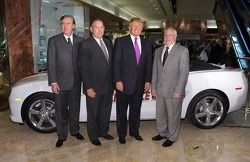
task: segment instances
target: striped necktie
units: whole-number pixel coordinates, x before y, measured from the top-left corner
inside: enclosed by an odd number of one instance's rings
[[[105,56],[107,61],[109,60],[109,56],[106,50],[105,45],[102,39],[100,41],[100,45],[103,52]]]

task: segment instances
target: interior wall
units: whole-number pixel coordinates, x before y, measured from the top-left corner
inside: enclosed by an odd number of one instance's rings
[[[8,45],[9,56],[10,72],[10,83],[12,84],[24,77],[34,74],[34,68],[32,52],[32,35],[31,28],[30,1],[28,0],[21,0],[15,1],[5,0],[6,27],[7,31]]]

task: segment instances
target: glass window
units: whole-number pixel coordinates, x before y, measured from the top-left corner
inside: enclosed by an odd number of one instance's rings
[[[61,33],[60,26],[60,17],[63,15],[70,15],[74,16],[76,23],[75,29],[74,33],[78,35],[83,36],[84,34],[84,15],[86,12],[86,7],[83,6],[83,4],[76,0],[62,0],[59,2],[55,0],[42,0],[40,4],[40,9],[41,9],[39,22],[38,39],[37,44],[34,39],[33,42],[33,46],[37,45],[36,55],[34,55],[34,62],[36,62],[37,67],[37,71],[40,72],[45,71],[47,66],[47,47],[48,39],[53,36],[57,34]],[[32,28],[36,28],[34,26],[34,24]]]

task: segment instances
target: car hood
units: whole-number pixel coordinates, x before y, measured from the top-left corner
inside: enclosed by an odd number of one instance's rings
[[[47,73],[42,73],[40,74],[32,75],[24,78],[15,83],[12,87],[14,87],[30,83],[30,82],[34,82],[32,83],[36,82],[47,81],[48,79]]]

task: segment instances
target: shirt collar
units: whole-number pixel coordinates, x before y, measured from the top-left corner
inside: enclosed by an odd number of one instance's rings
[[[98,42],[96,43],[100,44],[100,41],[104,39],[100,38],[102,39],[99,39],[93,36],[93,38]]]
[[[136,37],[138,39],[136,40],[140,40],[140,36],[135,37],[135,35],[134,37],[131,33],[130,36],[133,41],[134,41]]]
[[[72,33],[70,37],[66,36],[65,34],[64,36],[66,40],[67,42],[69,37],[70,39],[72,43],[73,41],[73,35]]]
[[[168,48],[169,52],[171,50],[175,43],[171,44],[169,47],[168,45],[169,50]],[[166,48],[167,47],[165,43],[165,47],[163,48]]]

